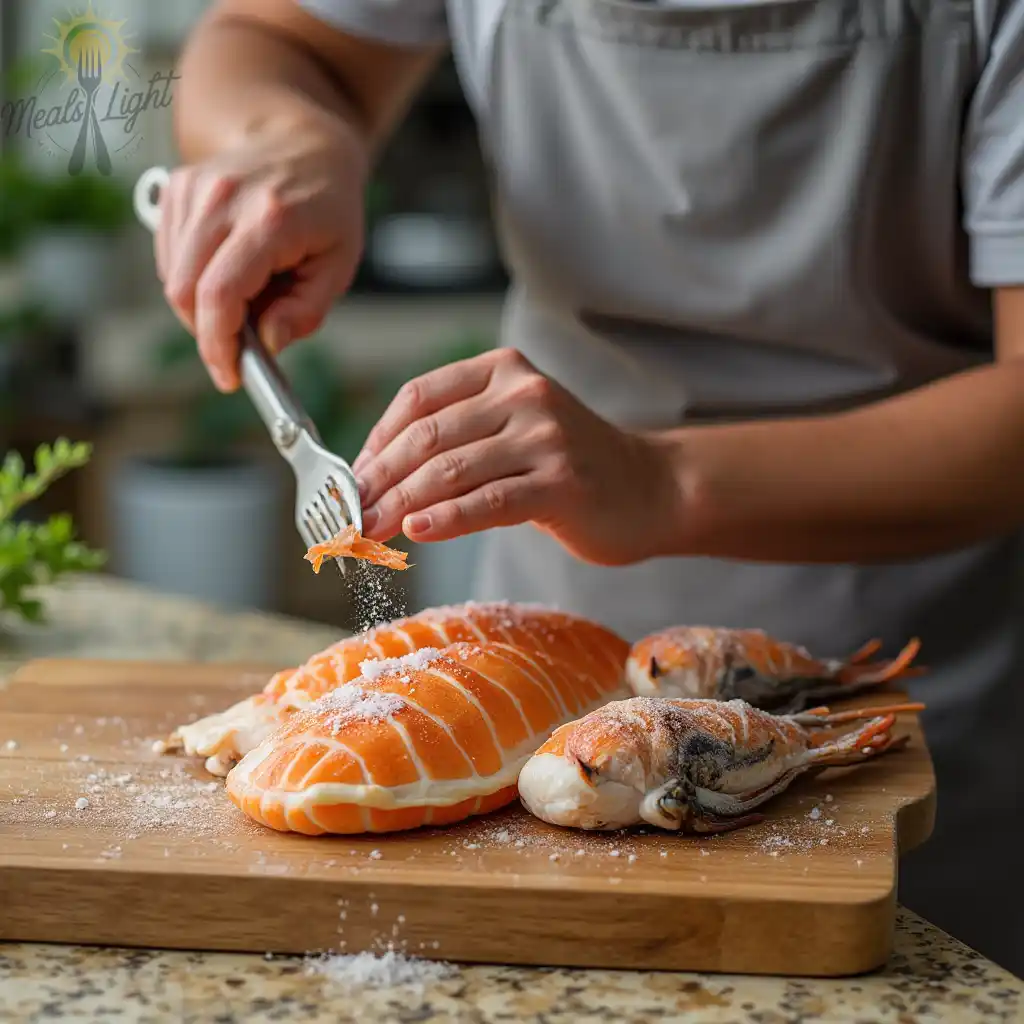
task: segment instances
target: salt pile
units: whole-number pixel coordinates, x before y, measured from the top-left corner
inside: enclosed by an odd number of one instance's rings
[[[432,961],[408,956],[396,951],[388,951],[382,954],[367,952],[355,954],[327,955],[316,958],[308,958],[306,962],[306,974],[321,976],[332,983],[353,988],[390,988],[398,986],[409,985],[421,988],[426,985],[458,974],[457,966],[441,961]]]

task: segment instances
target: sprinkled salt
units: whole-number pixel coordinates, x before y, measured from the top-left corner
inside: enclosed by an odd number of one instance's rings
[[[74,728],[74,734],[80,736],[84,734],[84,728],[81,724],[77,724]]]
[[[826,819],[825,823],[827,826],[831,826],[835,824],[833,819]]]
[[[820,841],[820,845],[824,846],[829,844],[828,843],[828,839],[823,837]]]
[[[56,811],[51,809],[45,812],[44,817],[48,819],[52,819],[56,817],[57,813]]]
[[[406,670],[415,671],[426,669],[443,654],[439,648],[425,647],[398,657],[378,659],[366,659],[360,663],[360,673],[363,679],[372,681],[385,674],[402,672]]]
[[[818,820],[821,816],[822,813],[820,807],[816,807],[812,808],[808,815],[811,820]]]
[[[560,856],[557,852],[549,855],[549,861],[555,862],[559,860]]]
[[[331,982],[350,988],[388,989],[400,986],[409,986],[420,988],[427,984],[448,978],[458,973],[458,968],[451,964],[412,957],[390,950],[380,955],[367,952],[354,954],[331,956],[307,960],[307,974],[319,975]]]
[[[868,834],[869,832],[869,828],[868,826],[864,826],[860,830],[862,834]]]
[[[68,744],[62,743],[59,747],[59,751],[62,753],[67,753],[69,749]]]
[[[833,795],[827,793],[824,799],[826,803],[831,803],[834,799]]]
[[[5,749],[9,751],[13,751],[17,750],[19,745],[17,741],[13,740],[8,740],[5,744]]]
[[[167,753],[167,745],[165,741],[161,740],[155,740],[151,746],[151,749],[154,754],[162,755]]]
[[[618,858],[621,854],[618,849],[614,849],[609,852],[609,856]]]
[[[336,736],[350,723],[356,721],[384,721],[405,707],[405,702],[399,697],[393,694],[368,691],[353,683],[348,683],[329,692],[318,699],[311,707],[319,711],[327,711],[331,717],[326,720],[332,734]]]
[[[385,623],[392,622],[407,614],[405,591],[397,584],[397,572],[357,559],[355,566],[355,581],[352,591],[358,622],[356,632],[368,632]]]
[[[89,805],[89,800],[84,797],[80,797],[75,801],[75,806],[77,810],[82,810],[86,809]]]
[[[575,855],[576,857],[580,857],[584,856],[586,851],[583,848],[576,850]]]
[[[494,834],[494,841],[500,844],[507,844],[510,840],[510,834],[507,829],[503,829]]]
[[[375,849],[370,851],[369,858],[373,860],[379,860],[382,858],[382,854],[379,849]]]
[[[637,859],[637,855],[635,854],[629,854],[628,858],[627,859],[629,863],[634,863]]]

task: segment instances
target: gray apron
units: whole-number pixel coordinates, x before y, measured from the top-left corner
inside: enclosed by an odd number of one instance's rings
[[[494,177],[500,231],[513,279],[501,344],[517,348],[602,416],[624,427],[647,428],[838,409],[908,389],[991,359],[992,329],[988,295],[969,286],[957,201],[961,117],[977,74],[970,0],[802,0],[764,5],[673,9],[609,0],[515,0],[507,5],[493,45],[490,92],[481,116],[481,137]],[[661,559],[619,569],[582,564],[531,525],[486,535],[476,596],[549,602],[596,618],[631,638],[676,623],[759,627],[831,657],[879,635],[891,653],[916,634],[931,672],[911,688],[930,705],[925,722],[939,780],[938,824],[931,842],[904,861],[899,900],[1017,973],[1024,974],[1024,917],[1013,822],[1024,806],[1024,744],[1015,732],[1024,707],[1019,536],[926,560],[878,566],[767,565],[708,559]]]

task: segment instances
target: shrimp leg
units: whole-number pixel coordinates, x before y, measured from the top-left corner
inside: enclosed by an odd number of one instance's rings
[[[791,674],[772,674],[763,668],[759,670],[754,659],[729,659],[714,696],[721,700],[741,699],[755,706],[782,716],[797,713],[813,705],[850,697],[892,681],[919,674],[921,670],[910,667],[920,648],[920,643],[915,638],[891,661],[870,662],[866,660],[877,648],[877,642],[871,641],[839,665],[812,660],[802,661]]]

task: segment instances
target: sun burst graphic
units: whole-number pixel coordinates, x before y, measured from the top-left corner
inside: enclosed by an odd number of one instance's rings
[[[90,57],[98,57],[102,67],[102,81],[109,84],[125,77],[125,63],[127,56],[140,52],[128,44],[123,29],[126,22],[104,19],[98,16],[91,3],[85,13],[70,14],[67,20],[54,19],[58,35],[45,37],[55,43],[52,47],[41,52],[56,58],[68,83],[78,81],[79,63]]]

